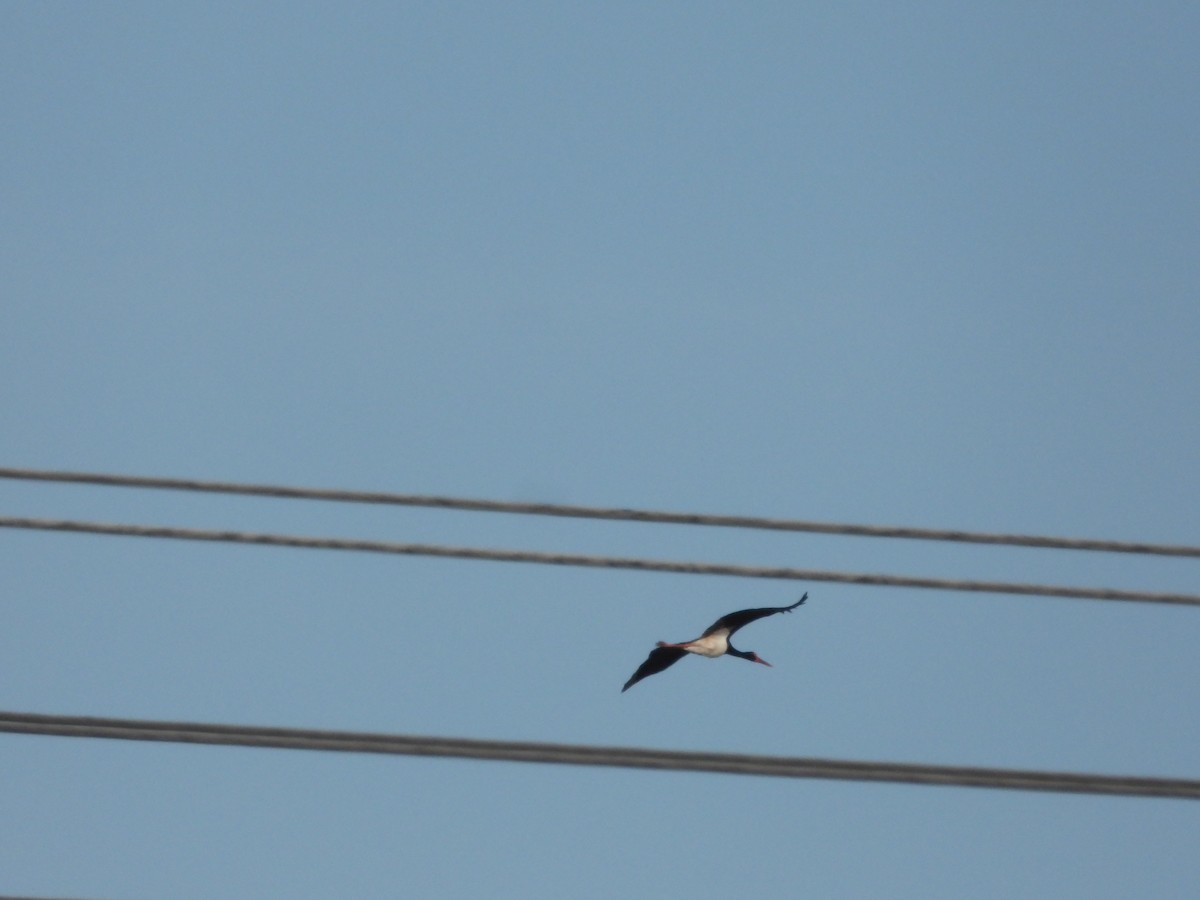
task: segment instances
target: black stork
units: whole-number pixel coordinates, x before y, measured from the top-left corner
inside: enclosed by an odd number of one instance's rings
[[[798,601],[790,606],[773,608],[754,608],[737,611],[723,616],[706,629],[699,639],[675,644],[660,641],[622,688],[622,693],[644,678],[662,672],[689,653],[715,658],[727,653],[760,664],[772,666],[753,652],[738,650],[731,645],[730,638],[742,627],[761,618],[778,613],[789,612],[805,602],[808,596],[806,592]]]

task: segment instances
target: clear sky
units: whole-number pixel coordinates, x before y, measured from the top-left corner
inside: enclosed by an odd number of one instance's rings
[[[287,4],[5,4],[0,10],[0,464],[831,520],[1200,543],[1200,7],[1192,3]],[[0,535],[0,710],[1186,777],[1200,777],[1200,613],[1184,608],[593,570],[8,531]],[[0,735],[0,893],[79,897],[657,897],[682,890],[693,896],[1194,898],[1200,888],[1200,803],[113,742]],[[0,482],[2,513],[1195,593],[1197,561],[605,523]],[[746,628],[739,641],[775,666],[691,659],[621,695],[619,688],[657,639],[685,640],[731,609],[790,603],[807,588],[805,608]]]

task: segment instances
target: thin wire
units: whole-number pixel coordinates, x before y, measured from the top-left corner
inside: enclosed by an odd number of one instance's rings
[[[237,483],[214,481],[0,467],[0,478],[178,490],[289,498],[426,507],[461,510],[658,523],[681,524],[873,537],[887,537],[939,541],[1191,557],[1200,557],[1200,546],[980,532],[898,526],[861,525],[734,515],[702,514],[543,503],[499,501],[456,497]]]
[[[661,560],[393,542],[143,525],[9,517],[0,517],[0,527],[64,532],[222,542],[466,559],[755,578],[842,583],[850,584],[1087,599],[1200,606],[1200,595],[1150,592],[1097,588],[945,579],[790,568]]]
[[[1188,799],[1200,799],[1200,780],[877,762],[530,742],[521,742],[338,731],[0,712],[0,732],[76,737],[421,756],[705,772],[797,778],[815,778]]]

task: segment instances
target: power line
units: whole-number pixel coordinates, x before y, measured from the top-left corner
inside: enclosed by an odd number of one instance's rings
[[[143,525],[9,517],[0,517],[0,527],[64,532],[222,542],[466,559],[755,578],[842,583],[863,585],[929,589],[1200,606],[1200,595],[1034,584],[942,579],[879,574],[634,558],[394,542]]]
[[[1193,557],[1200,557],[1200,546],[966,531],[899,526],[863,525],[736,515],[704,514],[559,504],[500,501],[457,497],[239,483],[215,481],[0,467],[0,478],[247,495],[507,513],[657,523],[698,525],[856,536],[882,537],[1045,548]]]
[[[0,732],[59,736],[419,756],[443,757],[771,776],[996,788],[1186,799],[1200,799],[1200,780],[860,761],[586,745],[504,741],[287,728],[0,712]]]

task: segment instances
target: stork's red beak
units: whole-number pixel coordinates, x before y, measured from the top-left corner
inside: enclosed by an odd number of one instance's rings
[[[770,667],[774,667],[770,663],[766,661],[761,658],[756,656],[754,660],[756,662],[764,665]]]

